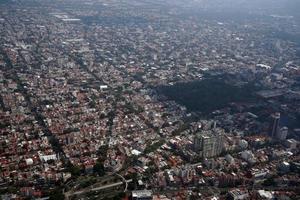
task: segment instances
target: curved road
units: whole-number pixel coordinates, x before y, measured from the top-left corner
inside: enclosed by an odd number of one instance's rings
[[[128,183],[132,182],[132,179],[127,180],[122,176],[118,174],[115,175],[120,176],[118,177],[122,178],[122,181],[115,183],[110,184],[97,187],[93,188],[84,189],[74,192],[70,191],[65,193],[64,194],[67,200],[68,198],[69,200],[69,197],[76,195],[78,195],[93,191],[97,191],[113,187],[119,186],[125,183],[125,187],[124,192],[126,192],[127,191]]]

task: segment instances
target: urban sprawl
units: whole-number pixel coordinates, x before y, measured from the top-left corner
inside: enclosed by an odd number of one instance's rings
[[[300,122],[300,43],[287,37],[300,34],[299,22],[291,16],[280,16],[257,9],[253,14],[259,18],[222,18],[198,15],[196,11],[206,9],[188,1],[106,0],[67,0],[63,1],[37,0],[0,1],[0,189],[1,199],[158,199],[166,200],[197,199],[219,200],[224,199],[282,199],[300,199],[300,156],[299,152]],[[182,86],[195,81],[212,79],[222,79],[223,83],[238,89],[252,83],[254,89],[251,100],[232,102],[207,113],[191,109],[164,94],[161,89],[176,87],[179,96],[193,90]],[[214,95],[221,91],[212,89],[211,102],[219,100]],[[215,13],[223,11],[216,8]]]

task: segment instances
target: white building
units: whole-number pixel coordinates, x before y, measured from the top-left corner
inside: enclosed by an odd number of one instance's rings
[[[201,157],[205,158],[209,158],[214,157],[219,155],[223,152],[224,148],[224,137],[223,130],[221,129],[212,129],[214,130],[203,131],[197,134],[194,139],[194,145],[195,151],[199,152]]]

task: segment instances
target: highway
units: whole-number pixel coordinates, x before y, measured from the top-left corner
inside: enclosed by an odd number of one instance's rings
[[[124,191],[127,191],[128,183],[132,182],[132,179],[126,180],[125,179],[123,176],[119,175],[117,176],[119,176],[124,180],[116,183],[114,183],[110,184],[97,187],[93,188],[89,188],[80,190],[75,192],[70,191],[65,193],[66,200],[67,198],[68,200],[70,196],[79,195],[89,192],[92,192],[106,189],[114,187],[119,186],[125,183],[125,187]]]

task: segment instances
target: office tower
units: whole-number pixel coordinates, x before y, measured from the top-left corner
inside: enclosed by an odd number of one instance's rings
[[[210,131],[203,131],[197,134],[194,139],[194,147],[197,152],[199,152],[201,157],[204,158],[208,158],[220,155],[222,153],[224,146],[224,136],[221,130],[222,129],[214,129],[214,131],[208,130]]]
[[[275,138],[279,131],[280,114],[280,113],[276,113],[272,115],[273,122],[272,126],[271,135],[272,138]]]

